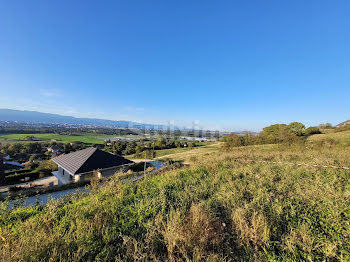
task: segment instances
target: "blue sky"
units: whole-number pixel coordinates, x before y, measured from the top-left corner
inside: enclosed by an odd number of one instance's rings
[[[350,1],[342,1],[150,1],[11,1],[0,2],[0,108],[25,109],[76,116],[131,120],[143,122],[192,126],[193,120],[198,127],[227,130],[258,130],[269,124],[301,121],[308,125],[315,125],[325,122],[336,124],[350,118]]]

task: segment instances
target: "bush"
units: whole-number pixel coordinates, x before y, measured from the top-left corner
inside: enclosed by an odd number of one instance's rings
[[[230,150],[231,148],[236,147],[243,146],[244,144],[244,137],[236,134],[234,133],[229,134],[231,135],[227,135],[222,138],[222,141],[224,141],[223,148],[226,151]]]
[[[26,173],[18,173],[20,174],[15,173],[10,175],[7,175],[5,178],[5,184],[14,184],[23,182],[20,180],[27,178],[25,177],[29,177],[29,181],[31,181],[39,178],[39,172],[34,170]]]
[[[296,133],[291,130],[290,126],[288,126],[284,124],[275,124],[264,128],[262,132],[260,133],[258,137],[258,141],[262,144],[266,144],[285,143],[292,143],[297,141],[298,137]]]
[[[5,176],[10,176],[15,174],[19,174],[17,175],[30,172],[32,171],[29,169],[20,169],[22,170],[17,170],[9,171],[5,172]]]
[[[58,170],[58,167],[56,163],[55,163],[51,160],[46,160],[41,162],[36,170],[40,173],[41,173],[41,177],[46,176],[48,176],[52,174],[52,171],[54,171]]]
[[[133,165],[129,166],[129,170],[133,171],[134,172],[139,172],[144,171],[144,163],[146,162],[138,162],[140,163],[131,164]],[[154,166],[149,163],[146,163],[146,169],[150,167],[152,167]]]
[[[305,135],[321,134],[321,132],[319,128],[317,127],[310,127],[305,130]]]

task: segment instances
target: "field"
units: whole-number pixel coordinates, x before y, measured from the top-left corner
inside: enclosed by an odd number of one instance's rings
[[[89,133],[85,133],[74,135],[63,135],[51,133],[44,133],[42,134],[16,134],[0,135],[0,142],[31,142],[26,139],[29,135],[30,136],[34,137],[34,141],[46,141],[57,140],[57,142],[67,143],[68,142],[80,142],[88,144],[103,144],[104,142],[105,141],[101,138],[106,138],[106,135],[102,134]]]
[[[331,140],[333,140],[338,143],[345,143],[350,144],[350,129],[349,131],[337,132],[327,132],[326,134],[322,134],[312,135],[313,136],[309,137],[309,141],[316,142],[318,142],[326,139]]]
[[[166,159],[170,159],[178,161],[180,160],[185,162],[190,158],[193,156],[199,156],[208,153],[214,152],[218,152],[220,148],[221,143],[219,142],[215,142],[217,143],[209,143],[203,146],[198,147],[190,149],[189,148],[173,149],[165,150],[161,150],[157,151],[156,158],[158,160]]]
[[[317,164],[350,166],[349,146],[342,144],[322,146],[312,143],[288,145],[269,145],[238,147],[229,152],[221,152],[219,142],[207,147],[202,147],[182,152],[175,152],[162,156],[185,160],[190,164],[189,168],[176,169],[149,176],[138,182],[122,182],[115,178],[103,187],[92,186],[90,194],[82,193],[67,197],[59,201],[53,201],[44,207],[19,208],[13,211],[8,210],[4,202],[0,209],[0,237],[2,253],[7,260],[42,261],[132,261],[136,260],[179,261],[350,261],[350,199],[349,170],[297,167],[287,163],[301,162]],[[283,162],[287,164],[274,164],[243,162],[250,159]]]
[[[155,150],[156,154],[156,155],[155,159],[160,160],[168,159],[177,160],[184,160],[188,158],[189,156],[194,155],[198,155],[210,152],[214,152],[219,150],[220,148],[220,142],[215,142],[217,143],[205,143],[205,144],[198,147],[192,148],[192,149],[187,147],[185,148],[176,148],[159,150]],[[128,155],[130,156],[125,156],[129,159],[135,159],[135,155]]]

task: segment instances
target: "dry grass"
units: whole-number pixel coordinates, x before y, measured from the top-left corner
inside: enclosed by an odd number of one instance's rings
[[[313,135],[308,138],[309,142],[313,142],[315,143],[325,141],[326,144],[328,142],[326,141],[333,143],[339,143],[343,144],[350,145],[350,129],[349,131],[337,132],[331,132],[324,134],[319,134]]]
[[[230,152],[196,154],[184,156],[193,166],[179,170],[174,170],[157,175],[149,176],[143,181],[122,183],[116,179],[101,188],[96,187],[90,194],[74,195],[60,201],[54,201],[45,207],[19,208],[12,211],[3,206],[0,211],[1,238],[1,250],[4,260],[23,261],[178,261],[350,261],[350,240],[350,198],[349,171],[344,170],[322,169],[255,163],[238,162],[234,159],[253,159],[350,165],[349,147],[337,145],[319,148],[315,145],[301,144],[291,146],[271,145],[236,148]]]

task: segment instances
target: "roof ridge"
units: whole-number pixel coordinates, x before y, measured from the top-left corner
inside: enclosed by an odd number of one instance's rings
[[[93,147],[89,147],[87,148],[73,152],[69,153],[70,154],[61,155],[52,159],[57,165],[58,163],[54,160],[66,159],[68,157],[72,157],[72,155],[75,156],[80,155],[83,151],[86,152],[87,152],[91,150],[91,153],[89,152],[88,157],[77,167],[76,167],[72,170],[75,174],[84,164],[96,151],[97,148]]]
[[[73,175],[86,172],[91,170],[95,170],[108,167],[117,166],[128,163],[133,162],[123,157],[100,149],[95,147],[90,147],[85,149],[74,152],[66,155],[53,158],[53,161],[60,166],[61,166],[66,170]]]
[[[89,156],[90,157],[87,157],[85,161],[82,163],[76,171],[77,174],[78,172],[85,164],[99,149],[95,147],[90,147],[86,149],[92,149],[90,148],[94,149]]]

